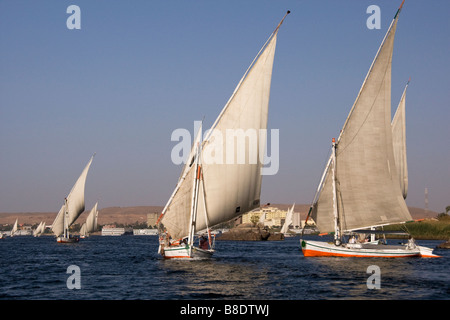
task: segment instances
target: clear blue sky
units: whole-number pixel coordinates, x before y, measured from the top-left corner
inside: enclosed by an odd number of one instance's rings
[[[269,129],[280,129],[280,168],[277,175],[263,177],[262,202],[281,203],[310,203],[323,170],[332,137],[337,137],[384,35],[401,1],[397,0],[291,1],[238,0],[228,1],[144,1],[106,0],[38,1],[0,0],[0,212],[57,211],[92,154],[97,152],[86,182],[86,210],[99,200],[99,207],[147,205],[164,205],[172,192],[181,170],[169,158],[176,143],[170,140],[172,131],[178,128],[193,130],[193,121],[205,118],[204,127],[210,127],[253,58],[286,11],[292,10],[279,33],[274,65],[269,113]],[[450,63],[450,0],[406,0],[399,20],[395,42],[392,77],[392,103],[394,112],[408,78],[412,78],[407,95],[407,139],[409,174],[408,206],[424,207],[424,189],[429,189],[429,209],[441,212],[450,204]],[[81,8],[81,30],[68,30],[66,8],[73,3]],[[368,5],[378,5],[381,10],[381,30],[369,30],[366,25]]]

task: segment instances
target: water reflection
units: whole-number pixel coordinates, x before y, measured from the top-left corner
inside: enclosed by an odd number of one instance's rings
[[[319,299],[435,299],[448,298],[450,287],[445,275],[441,275],[444,269],[442,263],[446,264],[444,260],[417,258],[399,258],[395,259],[377,258],[356,258],[334,257],[319,257],[315,258],[305,258],[303,263],[308,266],[309,273],[314,280],[315,289],[313,293]],[[367,280],[373,274],[368,272],[369,266],[377,266],[380,270],[380,289],[368,289]],[[424,243],[430,247],[434,247],[436,243]],[[429,291],[429,287],[435,287],[436,290]],[[443,294],[437,294],[440,290]]]
[[[202,261],[187,261],[165,260],[157,254],[158,242],[157,237],[92,237],[72,246],[57,245],[53,237],[15,237],[0,241],[0,251],[2,255],[0,262],[0,281],[2,288],[0,299],[145,299],[166,300],[181,299],[268,299],[272,300],[331,299],[450,299],[450,279],[448,275],[448,262],[450,258],[450,250],[437,250],[444,257],[437,259],[408,258],[402,259],[358,258],[305,258],[300,251],[299,238],[265,242],[217,242],[217,251],[212,260]],[[77,291],[66,288],[67,267],[74,264],[81,268],[82,289]],[[376,264],[381,269],[381,288],[377,290],[367,289],[367,267]],[[434,248],[440,241],[419,243]]]
[[[256,299],[260,299],[265,297],[267,293],[265,288],[269,278],[266,269],[257,266],[253,264],[237,263],[212,259],[208,260],[183,261],[177,260],[163,260],[160,267],[165,270],[167,276],[165,280],[171,287],[170,299]]]

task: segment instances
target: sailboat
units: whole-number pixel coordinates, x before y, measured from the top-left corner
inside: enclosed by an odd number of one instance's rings
[[[43,220],[33,232],[33,236],[35,237],[39,237],[43,232],[44,234],[45,227],[45,223]]]
[[[59,243],[71,243],[80,241],[78,237],[74,237],[69,234],[69,228],[77,219],[85,209],[84,193],[86,180],[88,171],[95,155],[94,153],[74,185],[68,196],[64,199],[64,203],[58,213],[53,223],[51,228]]]
[[[191,150],[176,187],[157,221],[159,232],[159,253],[165,258],[173,258],[186,259],[211,257],[214,252],[214,245],[211,236],[210,228],[216,225],[233,219],[260,206],[261,175],[262,161],[258,159],[242,163],[235,160],[243,154],[237,154],[238,146],[225,138],[228,130],[247,132],[257,132],[254,142],[245,146],[245,150],[239,149],[240,152],[246,152],[253,147],[263,155],[265,148],[265,134],[262,140],[260,133],[267,128],[268,107],[273,63],[278,30],[287,15],[288,11],[259,52],[239,82],[233,93],[203,140],[201,129],[198,131]],[[196,232],[205,231],[198,246],[194,246]],[[217,158],[212,160],[213,155],[226,154],[227,162]],[[232,144],[234,148],[227,148]]]
[[[288,208],[285,221],[282,228],[280,232],[286,237],[292,236],[295,234],[289,233],[289,227],[292,223],[292,219],[295,205],[295,203],[291,206],[293,207]]]
[[[84,238],[88,237],[90,233],[94,232],[97,230],[98,210],[97,212],[98,201],[91,210],[87,218],[85,223],[82,226],[80,230],[80,238]]]
[[[10,235],[12,238],[17,231],[18,229],[18,220],[17,218],[10,233]]]
[[[264,227],[266,215],[265,211],[264,213],[263,211],[259,218],[258,222],[258,226],[259,225],[262,227]]]
[[[403,1],[392,22],[378,51],[337,140],[333,138],[330,158],[329,158],[307,217],[313,218],[322,234],[326,233],[335,235],[332,242],[316,241],[301,239],[301,246],[304,256],[382,257],[388,258],[405,257],[436,257],[429,248],[418,246],[411,237],[406,244],[396,245],[389,245],[380,241],[375,241],[371,235],[389,232],[377,229],[390,224],[402,224],[412,220],[403,196],[398,179],[394,153],[391,123],[391,69],[394,38],[399,15],[403,5]],[[360,242],[355,239],[356,235],[371,238]]]

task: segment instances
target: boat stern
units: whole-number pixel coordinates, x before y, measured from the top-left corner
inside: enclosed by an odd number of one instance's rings
[[[420,251],[420,256],[424,258],[439,258],[442,257],[433,253],[433,249],[431,248],[421,246],[417,246],[417,247]]]

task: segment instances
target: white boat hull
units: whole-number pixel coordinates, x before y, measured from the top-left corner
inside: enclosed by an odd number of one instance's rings
[[[190,254],[189,245],[173,245],[171,246],[160,247],[160,252],[163,257],[167,259],[207,259],[211,257],[215,250],[207,250],[201,249],[197,247],[192,247],[192,251]]]
[[[374,257],[391,258],[414,257],[440,257],[433,254],[431,249],[425,247],[417,246],[410,248],[406,245],[388,245],[366,244],[345,244],[337,246],[334,243],[318,241],[301,240],[301,245],[302,251],[305,257],[323,257],[327,256],[346,257]]]

